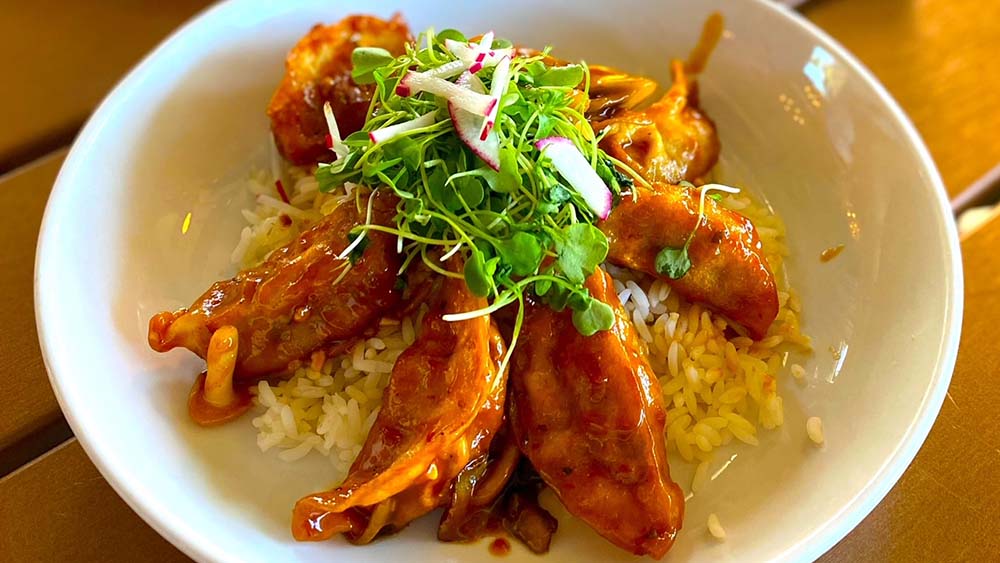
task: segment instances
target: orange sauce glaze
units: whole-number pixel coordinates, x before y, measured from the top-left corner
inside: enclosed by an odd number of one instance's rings
[[[252,402],[251,395],[248,387],[236,385],[233,389],[237,399],[231,404],[221,407],[211,404],[205,399],[204,390],[206,372],[202,372],[196,380],[189,394],[188,405],[189,416],[193,421],[201,426],[212,426],[222,424],[238,417],[251,408]]]
[[[490,542],[489,549],[490,553],[495,556],[504,556],[508,555],[511,549],[511,545],[509,541],[503,537],[499,537]]]
[[[691,51],[685,64],[685,71],[692,74],[697,74],[701,72],[707,64],[712,52],[715,48],[721,38],[724,31],[724,19],[720,12],[714,12],[708,16],[704,23],[700,37],[697,44]]]

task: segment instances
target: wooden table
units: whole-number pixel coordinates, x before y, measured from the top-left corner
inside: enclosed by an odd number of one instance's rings
[[[5,74],[7,81],[0,97],[5,112],[0,137],[0,239],[5,245],[0,264],[0,377],[8,398],[0,413],[0,561],[133,560],[186,561],[185,557],[144,524],[112,491],[71,436],[50,390],[36,341],[31,291],[35,241],[44,204],[71,138],[106,90],[147,50],[204,4],[198,0],[152,3],[58,3],[57,7],[35,2],[6,8],[0,22],[0,44],[17,64]],[[844,540],[823,557],[822,561],[985,561],[1000,558],[1000,430],[993,420],[999,395],[1000,347],[994,343],[994,321],[1000,310],[1000,219],[994,219],[963,241],[967,303],[962,344],[950,392],[930,436],[908,471],[880,506]],[[1000,162],[1000,97],[995,94],[1000,82],[994,59],[1000,46],[1000,3],[964,0],[816,0],[802,8],[805,14],[856,53],[881,79],[913,119],[937,160],[952,198]]]

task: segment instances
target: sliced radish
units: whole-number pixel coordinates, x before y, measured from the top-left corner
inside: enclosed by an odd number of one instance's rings
[[[326,101],[323,108],[324,115],[327,123],[329,132],[328,139],[328,147],[337,155],[338,159],[346,157],[349,151],[348,147],[344,144],[340,134],[338,125],[330,103]]]
[[[493,107],[483,122],[482,128],[480,132],[480,139],[485,140],[492,129],[498,114],[501,99],[506,92],[509,85],[510,71],[510,65],[511,61],[509,57],[504,57],[496,66],[493,75],[490,92],[490,96],[497,102]]]
[[[466,70],[467,70],[469,65],[464,60],[454,60],[424,72],[423,75],[444,79],[451,78],[459,75]]]
[[[369,133],[369,137],[373,144],[377,144],[385,142],[403,133],[413,130],[429,126],[436,122],[436,111],[432,111],[428,113],[411,120],[374,130]]]
[[[476,56],[475,63],[470,67],[470,71],[474,74],[486,66],[483,64],[487,56],[491,54],[496,54],[492,50],[492,45],[494,38],[494,31],[490,31],[483,35],[478,46],[478,52]]]
[[[449,51],[468,66],[470,71],[474,74],[483,68],[495,66],[503,57],[512,57],[513,53],[513,48],[494,49],[482,50],[478,45],[461,42],[449,39],[445,39],[445,44]]]
[[[493,40],[495,35],[492,30],[483,35],[480,41],[479,46],[480,50],[483,52],[489,51],[492,47]]]
[[[486,94],[487,92],[485,85],[479,77],[470,72],[461,75],[456,82],[457,85],[463,88],[468,89],[478,94]]]
[[[460,108],[480,116],[488,115],[493,107],[498,103],[496,99],[484,94],[474,92],[443,79],[410,70],[401,81],[396,90],[397,94],[404,97],[425,91],[448,100],[449,104],[454,104]]]
[[[485,118],[460,108],[455,103],[448,103],[450,116],[457,134],[462,141],[482,160],[495,170],[499,170],[499,139],[495,132],[490,132],[485,139],[481,139],[479,134],[482,128]],[[459,87],[481,94],[485,91],[485,87],[479,78],[469,72],[460,75],[457,83]]]
[[[605,219],[610,213],[612,206],[612,193],[581,152],[569,139],[562,137],[549,137],[535,142],[536,148],[549,158],[556,169],[563,177],[583,198],[586,203],[597,215],[601,219]]]

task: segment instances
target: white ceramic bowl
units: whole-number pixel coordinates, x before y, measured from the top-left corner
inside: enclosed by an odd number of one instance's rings
[[[790,235],[792,281],[803,292],[805,330],[815,339],[805,385],[782,381],[787,421],[779,431],[764,432],[760,448],[733,448],[734,463],[688,504],[686,524],[670,561],[799,561],[817,557],[847,533],[880,501],[912,459],[933,423],[949,381],[959,338],[962,298],[959,248],[942,184],[927,151],[911,125],[879,84],[844,50],[800,17],[768,4],[734,0],[619,0],[613,3],[513,0],[481,6],[438,0],[427,2],[318,1],[296,4],[247,0],[215,6],[178,31],[132,72],[107,98],[76,141],[52,192],[40,238],[36,276],[36,304],[40,339],[53,386],[76,435],[108,481],[145,520],[189,555],[205,561],[436,561],[489,558],[485,545],[445,545],[434,540],[434,517],[425,518],[391,539],[358,549],[341,542],[295,543],[288,532],[290,508],[301,495],[329,485],[324,459],[290,465],[258,452],[247,420],[207,431],[187,420],[184,399],[201,362],[183,350],[158,356],[145,345],[146,322],[153,312],[186,304],[215,279],[232,274],[227,257],[238,237],[242,196],[237,186],[252,165],[265,166],[268,123],[263,110],[283,71],[283,55],[312,24],[360,11],[386,16],[401,9],[414,29],[453,27],[476,33],[489,29],[528,45],[556,44],[560,53],[648,74],[669,83],[668,60],[687,55],[709,11],[724,12],[727,31],[701,80],[703,106],[718,123],[723,143],[722,180],[751,187],[785,217]],[[547,561],[631,559],[573,520],[563,522]],[[818,450],[805,437],[804,419],[815,414],[825,421],[827,445]],[[718,513],[729,535],[725,543],[714,542],[705,531],[708,513]],[[844,254],[826,265],[817,259],[823,248],[846,243]],[[517,546],[510,561],[530,560]],[[181,234],[181,223],[192,212],[190,231]],[[691,472],[673,464],[682,483]]]

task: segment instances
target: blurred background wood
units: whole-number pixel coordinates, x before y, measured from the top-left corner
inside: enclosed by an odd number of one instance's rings
[[[203,0],[173,0],[158,2],[119,0],[84,2],[41,0],[0,0],[0,41],[4,54],[2,103],[0,109],[0,174],[69,143],[90,113],[120,78],[165,36],[210,2]]]
[[[853,52],[883,83],[911,118],[927,144],[938,165],[949,193],[953,197],[1000,162],[1000,96],[996,94],[1000,86],[997,58],[1000,50],[1000,2],[971,0],[814,0],[801,7],[802,13]]]
[[[63,422],[56,400],[51,390],[41,356],[35,331],[33,297],[33,269],[36,239],[46,200],[66,151],[62,150],[0,178],[0,209],[15,211],[4,213],[0,226],[0,240],[6,244],[0,257],[0,301],[0,338],[0,371],[6,399],[4,408],[0,408],[0,452],[5,452],[0,458],[0,476],[66,439],[70,432]],[[36,434],[49,427],[63,427],[48,439],[38,440]],[[29,435],[34,439],[24,442]]]

